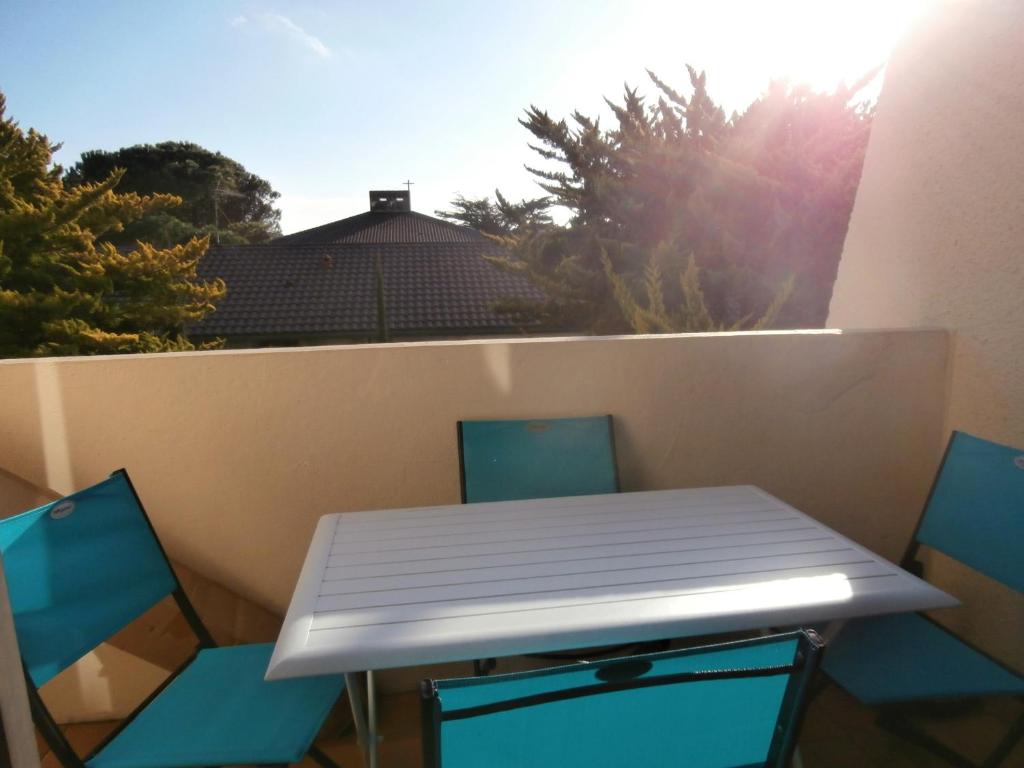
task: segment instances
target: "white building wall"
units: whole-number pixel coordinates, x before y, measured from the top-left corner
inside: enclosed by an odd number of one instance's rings
[[[828,326],[842,328],[873,328],[939,326],[954,330],[945,432],[956,429],[1024,448],[1024,35],[1024,3],[1019,0],[936,0],[898,47],[889,64],[831,304]],[[1020,666],[1024,655],[1019,639],[1024,623],[1024,599],[937,557],[929,576],[961,597],[967,606],[944,618],[987,648]]]

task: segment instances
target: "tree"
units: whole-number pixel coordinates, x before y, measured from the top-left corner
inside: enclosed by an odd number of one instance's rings
[[[550,226],[552,222],[549,212],[550,202],[547,197],[520,200],[517,204],[508,200],[496,189],[494,203],[487,197],[470,200],[459,194],[451,203],[452,209],[447,211],[435,211],[436,215],[451,222],[471,227],[491,236],[503,239],[522,236],[530,231]]]
[[[620,310],[635,333],[696,332],[714,332],[748,330],[761,330],[772,327],[792,293],[794,282],[792,278],[787,281],[760,317],[755,320],[750,314],[728,326],[714,319],[701,286],[699,271],[692,255],[687,262],[686,269],[680,275],[680,300],[675,311],[670,311],[666,306],[662,276],[657,260],[652,259],[644,273],[644,287],[646,294],[646,304],[639,303],[623,279],[616,273],[607,257],[603,259],[606,274]]]
[[[755,169],[759,176],[772,182],[780,215],[776,218],[768,258],[776,271],[787,271],[799,275],[800,295],[782,315],[790,325],[822,326],[827,319],[829,303],[860,177],[874,113],[873,105],[855,101],[858,92],[878,75],[874,70],[850,86],[841,86],[831,93],[814,93],[807,87],[776,82],[741,115],[734,118],[727,153],[731,159]]]
[[[533,105],[520,122],[537,140],[530,146],[545,163],[530,169],[553,203],[572,213],[568,226],[535,228],[515,237],[507,267],[525,273],[550,293],[553,299],[539,310],[544,318],[563,327],[599,333],[648,330],[701,330],[823,325],[874,112],[868,105],[853,103],[854,96],[868,79],[828,95],[776,82],[741,115],[727,116],[709,95],[706,74],[688,67],[690,94],[688,98],[649,71],[658,95],[654,103],[627,85],[621,102],[606,101],[615,120],[611,129],[603,129],[598,120],[576,112],[567,120],[557,120]]]
[[[207,314],[226,290],[222,281],[199,281],[195,269],[208,244],[207,238],[195,238],[171,248],[158,248],[142,242],[120,249],[100,238],[122,232],[125,226],[148,215],[171,209],[181,201],[169,194],[146,195],[114,192],[124,172],[115,170],[99,182],[85,182],[67,189],[61,178],[62,168],[50,164],[57,146],[31,128],[26,134],[12,119],[5,118],[5,100],[0,93],[0,357],[182,350],[194,348],[184,335],[184,326]]]
[[[65,176],[66,184],[73,187],[86,183],[101,183],[119,168],[125,170],[118,190],[141,195],[170,194],[182,199],[182,204],[172,210],[154,211],[109,237],[114,244],[127,244],[141,239],[162,247],[184,243],[196,236],[209,236],[216,242],[227,244],[260,243],[280,235],[280,211],[272,205],[279,196],[264,179],[248,171],[236,161],[192,143],[167,141],[153,145],[137,145],[110,152],[99,150],[87,151]]]

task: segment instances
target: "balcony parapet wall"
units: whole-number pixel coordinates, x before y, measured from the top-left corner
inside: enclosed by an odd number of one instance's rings
[[[128,467],[171,557],[273,611],[284,612],[318,516],[337,511],[458,503],[459,485],[455,422],[460,419],[546,417],[609,413],[613,416],[623,490],[751,483],[762,487],[889,558],[896,558],[909,536],[944,445],[949,335],[943,330],[822,331],[451,342],[0,361],[0,466],[63,493],[96,482],[118,467]]]

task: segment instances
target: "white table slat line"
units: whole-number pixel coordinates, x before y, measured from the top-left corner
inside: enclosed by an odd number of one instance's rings
[[[844,547],[833,547],[835,541],[827,536],[778,542],[737,545],[722,545],[714,547],[655,550],[637,554],[604,555],[559,559],[531,560],[507,565],[495,564],[405,572],[394,572],[385,576],[328,575],[333,569],[328,568],[323,579],[320,595],[375,591],[384,589],[378,585],[375,589],[345,589],[344,585],[358,586],[359,582],[372,580],[407,579],[412,577],[439,576],[443,574],[467,574],[487,571],[491,579],[514,577],[514,571],[532,568],[536,571],[543,571],[545,566],[550,568],[552,574],[561,572],[558,566],[570,563],[602,563],[604,567],[590,570],[611,571],[616,561],[627,561],[638,563],[653,560],[661,560],[651,565],[679,565],[723,559],[711,553],[723,551],[733,551],[753,547],[778,550],[770,553],[799,555],[827,551],[849,551]],[[694,560],[679,560],[683,556],[698,557]],[[568,573],[583,573],[588,571],[565,572]],[[440,582],[435,586],[441,586],[445,582]]]
[[[739,512],[727,511],[685,518],[685,522],[675,522],[676,517],[668,514],[658,517],[640,517],[627,523],[617,522],[608,522],[551,526],[527,526],[508,529],[484,528],[457,533],[432,534],[428,536],[407,537],[396,537],[381,539],[346,539],[332,545],[332,555],[355,551],[368,552],[429,548],[436,546],[436,541],[449,541],[454,537],[483,537],[482,543],[500,542],[509,540],[520,541],[547,540],[553,535],[570,536],[579,531],[593,531],[628,534],[646,531],[673,530],[716,525],[728,525],[745,524],[751,522],[792,520],[797,518],[783,510],[772,510],[767,513],[776,516],[768,519],[766,512],[758,510]],[[416,545],[411,547],[395,547],[391,545],[407,543]],[[381,547],[366,547],[367,543],[388,545]]]
[[[606,507],[615,512],[622,511],[618,501],[623,494],[606,494],[598,496],[573,496],[543,499],[529,499],[481,504],[462,504],[348,512],[343,513],[347,528],[362,525],[376,529],[394,525],[404,520],[413,520],[420,524],[430,524],[441,517],[485,519],[489,516],[506,520],[538,513],[542,517],[583,506],[594,508]],[[732,486],[727,487],[700,489],[677,489],[671,493],[682,494],[674,502],[677,506],[682,498],[692,508],[705,505],[730,506],[737,504],[734,499],[746,495],[747,503],[751,503],[747,492],[755,486]],[[667,503],[664,497],[665,491],[642,491],[628,493],[635,505],[643,505]],[[772,497],[766,496],[760,500],[768,499],[784,507],[788,506]],[[388,520],[379,520],[382,511],[387,514]]]
[[[520,613],[566,610],[564,605],[532,605],[524,608],[510,608],[499,611],[445,615],[430,619],[395,619],[364,624],[348,624],[312,626],[309,632],[311,638],[318,632],[325,632],[335,629],[351,629],[355,628],[417,623],[434,620],[443,621],[468,618],[474,619]],[[584,608],[643,602],[667,601],[673,598],[682,597],[686,598],[740,592],[750,586],[745,583],[729,587],[720,587],[692,590],[687,593],[662,595],[656,598],[646,597],[625,597],[574,604],[571,608]],[[896,574],[881,573],[851,577],[850,581],[863,581],[871,579],[899,579]]]
[[[505,578],[469,579],[421,585],[408,584],[372,589],[353,590],[321,591],[317,597],[326,599],[346,595],[354,595],[384,593],[414,589],[443,589],[449,587],[464,587],[472,585],[495,584],[510,585],[525,582],[534,582],[554,578],[576,578],[617,573],[624,574],[649,572],[653,575],[662,570],[686,566],[717,566],[724,563],[736,562],[747,563],[758,560],[788,560],[809,556],[824,556],[824,565],[847,565],[874,561],[864,559],[858,560],[838,559],[838,553],[856,554],[854,550],[836,547],[811,551],[789,552],[777,552],[736,557],[722,557],[710,559],[688,560],[680,562],[664,562],[648,565],[633,565],[629,567],[578,570],[552,569],[550,573],[531,575],[510,575]],[[610,582],[601,586],[615,587],[649,583],[651,579]],[[797,568],[805,564],[801,560],[788,567]],[[721,575],[730,575],[732,571],[726,571]],[[746,573],[749,571],[736,571],[736,573]]]
[[[715,573],[709,573],[677,578],[629,582],[617,582],[573,588],[564,588],[464,596],[444,595],[432,600],[420,600],[397,603],[373,603],[352,607],[347,609],[335,608],[314,611],[314,622],[321,615],[340,616],[350,611],[387,610],[392,611],[410,608],[418,609],[430,605],[447,605],[494,600],[506,602],[517,598],[535,600],[545,595],[549,597],[584,597],[589,594],[603,595],[612,589],[626,587],[651,589],[657,584],[669,594],[652,594],[630,599],[662,599],[666,597],[685,597],[690,593],[673,591],[673,586],[684,582],[707,578],[719,580],[737,577],[749,578],[762,575],[790,573],[798,577],[800,570],[813,569],[819,570],[843,567],[854,569],[858,566],[873,567],[875,562],[867,560],[806,564],[801,566],[781,566],[777,568],[763,568]],[[593,605],[594,601],[580,599],[579,605]],[[856,577],[846,576],[851,580]]]
[[[662,533],[692,529],[723,529],[735,526],[747,526],[752,524],[786,522],[799,519],[791,515],[779,517],[759,518],[754,514],[750,519],[718,522],[685,523],[680,525],[657,527],[653,526],[633,528],[625,525],[609,530],[604,530],[588,534],[583,532],[588,528],[580,525],[578,536],[597,537],[628,536],[643,533],[647,534]],[[494,534],[482,534],[451,535],[445,538],[446,544],[425,544],[421,546],[405,547],[357,548],[360,553],[403,552],[449,549],[469,544],[487,545],[492,544],[503,544],[507,542],[551,541],[551,537],[526,535],[509,537],[503,540],[493,540],[489,538]],[[577,538],[563,531],[561,536],[568,541],[577,541]],[[345,554],[347,552],[332,550],[332,554]]]
[[[607,560],[630,555],[644,556],[667,553],[708,552],[727,549],[738,549],[776,544],[783,545],[827,541],[834,541],[834,537],[817,535],[794,539],[784,536],[776,541],[763,541],[748,543],[723,544],[701,547],[669,547],[663,538],[644,543],[659,544],[668,548],[659,550],[646,547],[637,552],[627,552],[628,545],[603,545],[552,550],[526,550],[487,557],[477,556],[450,557],[413,561],[422,563],[438,561],[452,564],[456,561],[471,561],[479,564],[465,563],[462,568],[450,567],[411,571],[386,570],[386,576],[416,575],[468,570],[496,569],[516,565],[530,566],[551,562],[553,558],[558,562],[575,562],[593,560]],[[328,566],[322,581],[324,585],[337,581],[358,581],[364,579],[379,578],[382,574],[365,573],[373,567],[365,566]],[[554,557],[571,549],[605,549],[603,554],[592,554],[582,557]],[[493,560],[504,558],[519,559],[519,562],[494,563]],[[525,560],[523,556],[544,558],[539,560]],[[750,534],[734,534],[738,536]]]
[[[323,519],[317,529],[271,664],[270,677],[365,669],[574,647],[611,641],[654,639],[670,629],[677,636],[764,626],[796,617],[836,618],[956,604],[953,599],[753,485],[336,514]],[[841,585],[847,597],[801,603],[803,585]],[[763,590],[789,587],[779,606],[757,603]]]
[[[491,531],[495,525],[505,525],[510,522],[526,524],[498,530],[541,530],[576,524],[572,522],[561,522],[604,517],[615,519],[620,513],[618,509],[605,507],[600,511],[588,510],[575,512],[570,515],[548,515],[541,513],[527,517],[508,518],[498,514],[483,515],[473,518],[473,523],[467,525],[463,516],[455,522],[401,527],[381,526],[374,528],[367,523],[356,525],[342,521],[335,537],[344,536],[344,540],[374,541],[417,536],[403,532],[412,531],[435,531],[442,528]],[[677,505],[666,504],[655,507],[638,508],[631,516],[631,520],[670,518],[715,517],[725,514],[767,510],[786,511],[782,506],[766,507],[762,504],[751,503],[742,505],[706,505],[680,512]],[[358,536],[361,530],[367,530],[378,533],[386,532],[400,535],[381,539],[365,539]],[[727,506],[728,510],[723,513],[722,508]]]
[[[477,504],[426,509],[451,510],[451,514],[424,515],[419,518],[389,516],[389,520],[374,525],[371,519],[353,519],[349,516],[364,513],[341,513],[346,517],[342,525],[351,533],[368,532],[429,530],[438,528],[517,523],[552,523],[557,521],[605,516],[614,518],[621,514],[621,507],[608,503],[605,497],[566,497],[575,500],[576,504],[547,507],[542,506],[525,510],[508,506],[510,502],[491,502],[486,505],[491,508],[467,515],[465,508],[481,506]],[[740,502],[703,502],[680,509],[678,500],[652,498],[635,504],[632,515],[672,511],[676,514],[710,514],[723,509],[765,509],[767,502],[761,499],[750,499]],[[785,505],[771,504],[771,508],[786,509]],[[587,503],[579,502],[580,499],[595,500]]]
[[[578,542],[594,539],[598,537],[580,537],[572,540],[571,545],[557,544],[550,547],[534,547],[524,550],[512,550],[500,551],[506,544],[499,542],[485,544],[467,545],[471,548],[480,548],[478,556],[546,551],[553,552],[596,547],[637,544],[649,544],[670,541],[687,541],[749,534],[749,530],[738,531],[707,533],[698,534],[692,531],[688,536],[648,538],[651,532],[638,533],[633,541],[628,540],[631,536],[623,534],[600,534],[601,538],[618,536],[610,541],[601,541],[590,544],[582,544]],[[416,557],[410,554],[393,561],[381,559],[379,552],[371,553],[356,552],[343,555],[330,555],[327,567],[342,567],[333,564],[343,560],[355,561],[369,558],[372,565],[380,565],[418,561],[446,560],[458,556],[446,555],[435,557]],[[760,533],[779,533],[802,530],[820,530],[820,526],[801,524],[794,525],[792,521],[785,521],[788,525],[777,523],[759,523]]]

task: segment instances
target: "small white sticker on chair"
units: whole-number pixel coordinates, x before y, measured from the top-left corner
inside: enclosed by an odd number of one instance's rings
[[[50,515],[51,519],[62,519],[70,515],[74,510],[75,504],[71,501],[62,501],[51,508]]]
[[[1019,469],[1024,469],[1024,455],[1020,455],[1022,456],[1018,456],[1014,459],[1014,463]]]

